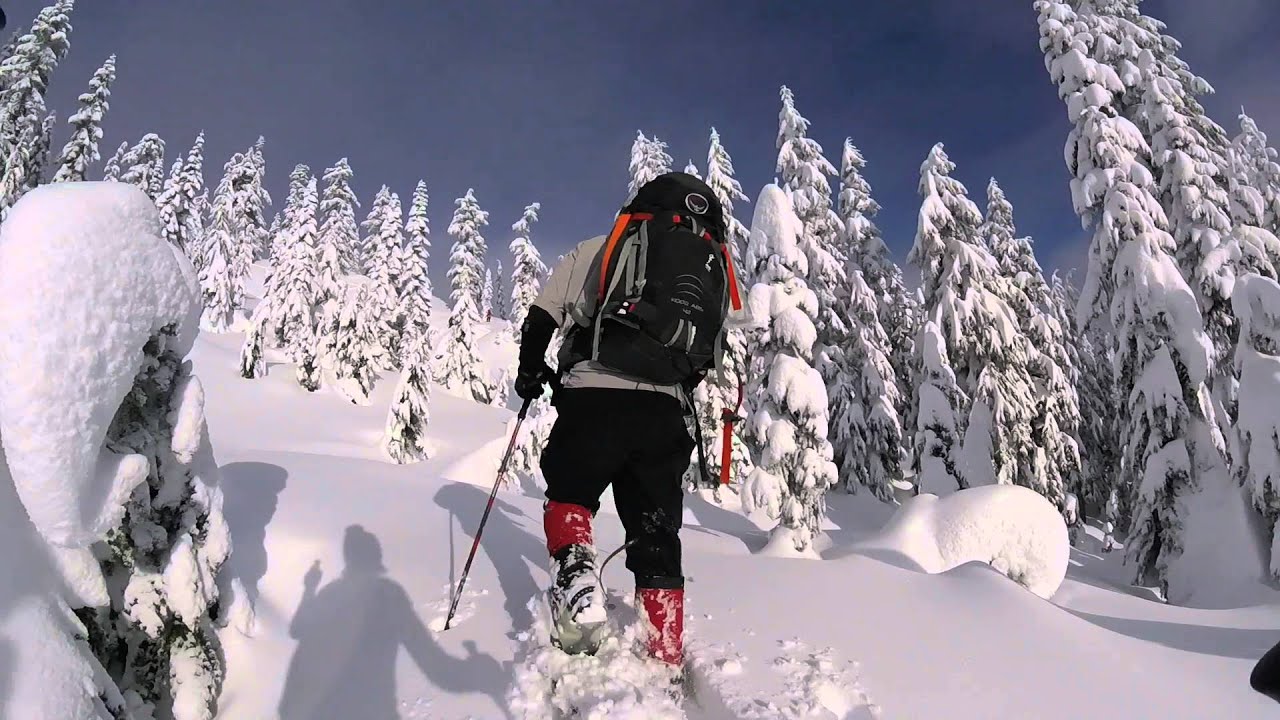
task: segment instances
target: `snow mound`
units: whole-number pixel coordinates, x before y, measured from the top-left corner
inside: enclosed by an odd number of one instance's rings
[[[176,351],[184,355],[195,341],[199,304],[192,267],[162,237],[158,211],[141,189],[125,183],[96,182],[45,185],[23,196],[0,229],[0,432],[17,491],[38,531],[50,542],[65,547],[86,547],[118,520],[123,501],[143,474],[127,471],[131,464],[120,460],[115,472],[100,470],[100,450],[110,422],[140,370],[146,341],[166,327],[176,334]]]
[[[1055,506],[1039,494],[1027,488],[1010,485],[991,485],[967,489],[942,497],[924,494],[908,499],[875,538],[859,544],[860,549],[894,551],[914,561],[925,573],[941,573],[971,562],[984,562],[1043,598],[1051,598],[1065,578],[1070,553],[1067,526]]]

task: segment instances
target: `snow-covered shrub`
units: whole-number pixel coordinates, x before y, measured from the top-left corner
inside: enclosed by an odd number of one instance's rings
[[[986,563],[1043,598],[1051,597],[1065,578],[1070,551],[1067,527],[1057,507],[1035,491],[1015,485],[988,485],[958,491],[940,498],[931,494],[922,494],[908,499],[875,538],[866,542],[863,547],[895,550],[917,563],[924,572],[935,574],[975,561]]]
[[[15,602],[0,631],[14,651],[9,700],[21,712],[0,712],[5,717],[70,720],[124,717],[126,705],[138,717],[162,716],[181,720],[212,719],[224,669],[210,617],[218,605],[217,574],[230,549],[212,453],[204,432],[203,393],[185,357],[194,340],[201,308],[193,268],[164,238],[156,209],[139,188],[123,183],[68,183],[42,187],[24,197],[0,231],[0,435],[4,452],[0,466],[0,536],[4,576],[30,578],[28,587],[5,583],[0,595]]]

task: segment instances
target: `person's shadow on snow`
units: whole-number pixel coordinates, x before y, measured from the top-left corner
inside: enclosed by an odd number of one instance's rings
[[[549,560],[544,542],[529,531],[516,524],[515,519],[526,516],[519,508],[496,498],[493,514],[489,517],[479,549],[493,564],[504,598],[505,609],[511,619],[512,628],[507,636],[512,637],[531,626],[533,617],[528,605],[529,599],[544,590],[534,577],[529,563],[546,568]],[[434,498],[437,504],[451,513],[466,536],[466,542],[458,543],[454,541],[454,521],[450,521],[448,543],[452,559],[462,562],[477,529],[477,524],[487,502],[487,492],[477,487],[462,483],[448,483],[439,489]],[[450,586],[456,587],[458,567],[451,567]],[[478,590],[476,579],[472,577],[467,588]]]
[[[400,648],[405,650],[419,670],[437,687],[449,693],[483,692],[491,695],[505,714],[504,695],[510,672],[491,656],[478,654],[474,643],[467,643],[468,656],[457,659],[442,650],[418,616],[405,589],[387,575],[378,538],[356,524],[346,529],[343,546],[345,568],[339,577],[320,588],[323,572],[318,559],[304,576],[304,594],[290,626],[290,634],[298,643],[288,669],[279,710],[280,720],[397,720],[396,662]]]

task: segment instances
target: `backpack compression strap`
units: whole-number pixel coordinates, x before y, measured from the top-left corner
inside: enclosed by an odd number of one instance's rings
[[[648,213],[622,213],[618,217],[606,243],[602,256],[599,280],[598,295],[597,301],[601,302],[605,299],[609,268],[614,249],[632,220],[642,221],[652,219],[653,215]]]

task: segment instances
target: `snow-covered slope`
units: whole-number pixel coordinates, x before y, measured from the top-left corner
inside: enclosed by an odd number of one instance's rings
[[[221,718],[284,717],[512,718],[508,701],[533,641],[519,635],[535,624],[535,599],[547,578],[539,499],[513,486],[499,493],[453,629],[436,632],[480,518],[512,413],[435,391],[432,396],[432,438],[439,452],[423,465],[396,466],[382,460],[377,443],[394,382],[380,382],[370,407],[353,407],[331,393],[306,394],[279,365],[264,380],[242,380],[234,373],[240,335],[204,335],[195,343],[195,368],[207,387],[209,428],[222,466],[225,511],[235,546],[229,569],[256,598],[257,623],[241,619],[224,633],[229,672],[222,700]],[[1068,577],[1048,602],[978,563],[926,575],[906,554],[868,547],[892,512],[869,497],[833,495],[822,562],[758,556],[768,537],[763,523],[744,517],[730,492],[723,505],[691,496],[685,518],[690,652],[699,671],[702,708],[687,705],[689,718],[872,718],[871,702],[883,718],[1273,718],[1276,708],[1247,688],[1250,666],[1276,639],[1280,606],[1211,611],[1164,606],[1126,585],[1118,554],[1100,555],[1097,535],[1072,552]],[[604,572],[617,612],[625,617],[632,582],[619,559]],[[597,524],[599,544],[608,550],[621,544],[621,529],[607,500]],[[492,354],[511,353],[510,341],[493,338]]]

